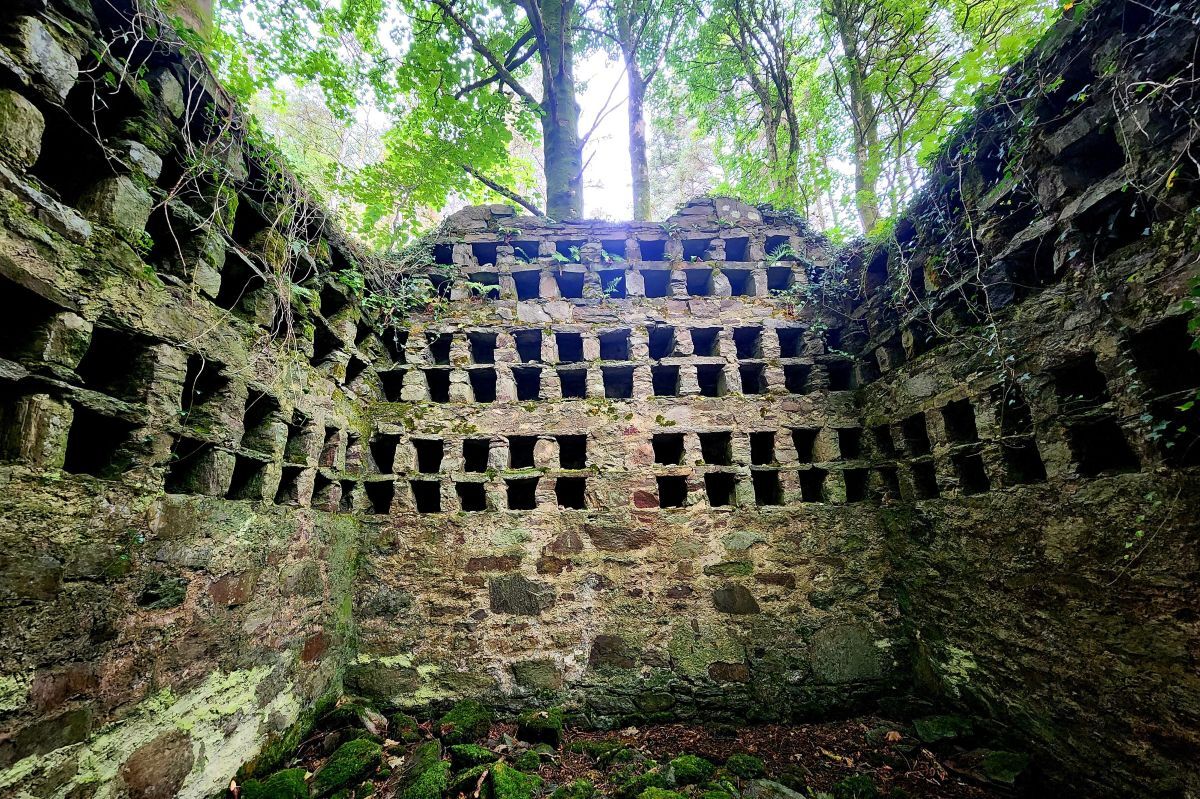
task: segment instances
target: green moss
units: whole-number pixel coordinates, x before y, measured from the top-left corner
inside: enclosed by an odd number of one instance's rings
[[[308,799],[309,789],[305,781],[305,770],[301,768],[283,770],[272,775],[264,781],[250,780],[242,785],[242,799]]]
[[[452,775],[449,780],[449,791],[452,795],[459,794],[472,795],[481,778],[492,770],[493,764],[489,762],[477,764]]]
[[[682,785],[699,784],[709,781],[715,771],[715,765],[704,758],[688,754],[677,757],[670,762],[676,784]]]
[[[543,782],[540,777],[523,773],[505,763],[501,762],[494,765],[492,772],[493,799],[529,799],[541,789]]]
[[[934,715],[913,720],[913,726],[918,737],[925,743],[931,743],[942,740],[956,738],[971,734],[973,726],[969,719],[953,715]]]
[[[666,789],[668,785],[665,775],[656,767],[641,774],[635,774],[616,784],[616,796],[620,799],[634,799],[650,788]]]
[[[382,754],[382,746],[368,739],[357,739],[346,743],[339,747],[320,770],[313,776],[312,787],[313,795],[318,797],[330,795],[339,789],[357,783],[373,772],[380,762]]]
[[[413,716],[403,713],[395,713],[389,719],[389,734],[393,739],[405,742],[412,742],[420,739],[419,723]]]
[[[438,729],[443,741],[448,744],[465,743],[476,741],[486,736],[492,723],[492,713],[484,706],[475,700],[462,700],[454,705],[452,709],[438,720]]]
[[[595,794],[595,787],[591,782],[580,777],[571,783],[559,786],[551,795],[551,799],[591,799]]]
[[[448,753],[455,768],[462,769],[493,762],[499,759],[495,753],[485,747],[474,744],[459,744],[448,747]]]
[[[832,793],[835,799],[876,799],[878,792],[870,777],[861,774],[848,777],[835,784],[832,789]]]
[[[1012,785],[1016,779],[1029,765],[1029,758],[1027,754],[996,750],[986,752],[982,759],[982,765],[984,772],[989,779],[995,782]]]
[[[619,740],[578,740],[573,742],[567,747],[568,751],[586,754],[594,760],[599,761],[626,747]]]
[[[684,795],[674,791],[659,788],[651,787],[642,792],[637,799],[685,799]]]
[[[541,759],[537,752],[530,750],[526,750],[513,758],[512,765],[519,770],[528,772],[535,771],[541,767]]]
[[[748,779],[761,777],[765,772],[765,767],[761,758],[742,753],[729,756],[725,763],[725,769],[735,776]]]
[[[517,735],[519,739],[534,743],[546,743],[556,747],[560,745],[564,723],[564,716],[562,707],[556,707],[545,710],[530,710],[522,713],[518,718],[518,724]]]
[[[399,799],[439,799],[448,786],[449,782],[450,763],[441,759],[441,745],[436,741],[430,741],[415,748],[409,756],[406,764],[407,776],[398,794]]]

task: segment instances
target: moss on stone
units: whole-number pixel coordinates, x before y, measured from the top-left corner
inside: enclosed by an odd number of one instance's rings
[[[933,743],[941,740],[952,739],[972,734],[973,726],[970,720],[956,715],[934,715],[913,720],[913,726],[918,738],[925,743]]]
[[[652,787],[647,789],[640,794],[638,799],[685,799],[683,794],[670,790]]]
[[[519,739],[533,743],[546,743],[556,747],[560,745],[564,723],[564,715],[562,707],[554,707],[544,710],[531,710],[523,712],[518,718],[517,735]]]
[[[615,783],[617,799],[635,799],[649,788],[658,788],[665,789],[669,786],[665,774],[657,768],[652,768],[648,771],[639,773],[635,772],[621,781]]]
[[[481,763],[454,773],[450,778],[448,783],[451,794],[463,794],[470,795],[474,793],[475,789],[481,778],[490,773],[493,763]]]
[[[526,774],[500,761],[495,765],[492,771],[492,791],[493,799],[531,799],[535,793],[541,789],[543,782],[541,778],[535,775]]]
[[[418,746],[409,754],[406,765],[407,773],[398,793],[399,799],[439,799],[449,784],[450,763],[441,759],[441,745],[435,740]]]
[[[761,758],[743,753],[737,753],[728,757],[724,765],[725,769],[735,776],[748,779],[760,777],[765,773],[765,766]]]
[[[681,785],[701,784],[711,779],[715,770],[714,764],[703,758],[695,755],[685,754],[674,759],[670,763],[676,784]]]
[[[263,781],[249,780],[242,785],[242,799],[307,799],[309,795],[309,788],[305,780],[305,770],[301,768],[295,768],[277,772]]]
[[[984,773],[992,781],[1010,785],[1014,783],[1018,776],[1029,766],[1029,758],[1027,754],[998,750],[991,750],[984,753],[981,762]]]
[[[442,740],[448,744],[467,743],[482,739],[487,735],[493,720],[491,711],[475,700],[462,700],[456,704],[438,720],[437,725]]]
[[[528,772],[535,771],[541,767],[541,758],[538,753],[532,750],[527,750],[515,756],[512,761],[512,765],[519,770]]]
[[[382,747],[377,743],[365,738],[347,742],[339,747],[320,770],[314,775],[312,783],[312,794],[318,797],[327,796],[342,788],[358,782],[374,771],[382,758]]]
[[[877,799],[878,791],[870,777],[858,774],[846,778],[835,784],[832,788],[833,799]]]
[[[398,712],[389,717],[389,734],[393,739],[405,742],[412,742],[420,739],[419,722],[414,717],[406,713]]]
[[[591,799],[595,794],[595,786],[587,779],[579,778],[568,784],[559,786],[551,795],[551,799]]]
[[[594,760],[599,761],[626,747],[619,740],[577,740],[568,745],[568,751],[586,754]]]
[[[494,762],[499,759],[498,755],[485,747],[475,744],[459,744],[448,747],[447,751],[454,767],[460,769],[470,768],[482,764]]]

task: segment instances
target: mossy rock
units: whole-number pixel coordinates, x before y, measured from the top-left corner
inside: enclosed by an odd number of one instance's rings
[[[694,755],[686,754],[678,757],[671,761],[670,765],[677,785],[701,784],[710,781],[715,771],[715,765],[704,758]]]
[[[1029,756],[1025,754],[999,750],[987,750],[982,754],[981,765],[984,773],[990,781],[1007,785],[1012,785],[1016,780],[1029,766]]]
[[[515,756],[512,760],[512,765],[519,770],[527,772],[536,771],[541,767],[541,756],[535,751],[531,750],[527,750]]]
[[[441,759],[441,744],[436,741],[430,741],[416,747],[409,755],[405,764],[406,772],[397,792],[398,799],[439,799],[448,787],[450,767],[450,763]]]
[[[616,796],[620,799],[636,799],[641,796],[643,792],[650,788],[657,788],[664,789],[669,788],[665,773],[656,768],[642,773],[635,773],[616,785]]]
[[[392,715],[389,719],[389,735],[395,740],[406,742],[414,742],[421,738],[419,723],[416,718],[405,713],[399,712]]]
[[[587,779],[580,778],[575,780],[571,783],[559,786],[551,795],[551,799],[591,799],[595,794],[595,786]]]
[[[871,778],[865,775],[859,774],[845,778],[832,787],[832,794],[835,799],[875,799],[879,796],[877,788]]]
[[[526,774],[500,761],[493,768],[491,778],[493,799],[531,799],[541,789],[543,782],[541,778],[535,775]]]
[[[356,784],[374,772],[382,758],[382,746],[366,737],[348,742],[339,747],[329,759],[314,776],[312,782],[312,795],[316,797],[329,796],[341,788]]]
[[[917,736],[924,743],[934,743],[938,741],[958,738],[971,735],[973,728],[972,722],[966,718],[954,715],[934,715],[913,720],[913,726]]]
[[[491,711],[476,700],[462,700],[456,704],[438,720],[437,725],[441,737],[444,743],[453,744],[474,742],[484,738],[490,729],[493,719]]]
[[[728,757],[724,765],[725,769],[733,775],[741,778],[750,779],[761,777],[765,774],[765,766],[762,759],[745,753],[737,753]]]
[[[561,744],[564,722],[564,715],[562,707],[555,707],[544,710],[529,710],[520,714],[517,721],[517,738],[532,743],[545,743],[558,748]]]
[[[452,795],[461,794],[472,795],[481,777],[490,773],[493,767],[491,762],[479,764],[453,774],[449,780],[449,788]]]
[[[484,764],[494,762],[499,759],[498,755],[485,747],[475,744],[458,744],[451,746],[447,749],[451,762],[455,769],[465,769]]]
[[[373,735],[383,735],[389,731],[389,723],[386,717],[364,703],[356,701],[350,701],[335,708],[320,720],[319,725],[322,729],[335,730],[344,728],[363,729]]]
[[[309,799],[309,788],[305,780],[306,769],[298,768],[278,771],[263,781],[253,780],[246,781],[241,787],[243,799]]]
[[[586,754],[594,760],[599,761],[608,758],[618,751],[625,749],[624,744],[616,740],[607,739],[603,740],[577,740],[568,745],[568,751]]]
[[[651,787],[642,792],[637,799],[686,799],[683,794],[670,790]]]
[[[699,794],[700,799],[735,799],[734,795],[724,789],[714,788],[706,788],[703,792]]]

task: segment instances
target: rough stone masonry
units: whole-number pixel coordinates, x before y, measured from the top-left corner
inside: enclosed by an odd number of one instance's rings
[[[381,263],[343,236],[272,151],[253,142],[214,78],[154,11],[125,0],[18,0],[0,8],[0,793],[26,797],[215,795],[236,775],[268,768],[296,745],[319,710],[345,691],[393,707],[427,710],[469,696],[506,710],[562,701],[575,723],[608,726],[672,719],[800,720],[879,709],[898,714],[954,709],[1035,758],[1036,779],[1088,796],[1193,796],[1200,792],[1200,598],[1197,547],[1200,361],[1189,326],[1199,238],[1194,4],[1103,2],[1063,20],[960,129],[886,244],[835,247],[796,216],[717,197],[695,201],[659,225],[544,221],[496,205],[459,212],[430,244],[423,279],[447,299],[387,330],[365,320],[351,278]]]

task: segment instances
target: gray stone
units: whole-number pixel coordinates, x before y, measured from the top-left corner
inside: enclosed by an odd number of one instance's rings
[[[129,162],[151,181],[157,180],[160,176],[163,164],[163,159],[140,142],[129,140],[122,140],[119,144]]]
[[[553,588],[547,584],[530,580],[519,574],[511,574],[493,578],[489,581],[490,607],[493,612],[517,615],[537,615],[555,604],[555,593]]]
[[[39,157],[45,125],[44,119],[40,111],[22,95],[12,90],[0,90],[0,155],[8,160],[19,169],[26,169],[34,164]]]
[[[123,175],[103,179],[84,193],[78,204],[79,210],[98,223],[114,227],[121,235],[134,241],[140,240],[153,207],[154,200],[150,194],[129,177]]]
[[[834,624],[819,630],[813,637],[811,643],[810,661],[814,674],[819,681],[835,684],[874,680],[882,677],[882,666],[879,652],[870,629],[862,624]]]
[[[36,83],[45,88],[52,97],[60,101],[65,99],[78,78],[78,63],[42,20],[29,16],[23,16],[12,23],[9,34],[10,51],[18,64],[32,76]]]
[[[759,605],[753,596],[745,587],[738,585],[727,585],[713,592],[713,605],[718,611],[738,615],[756,614],[760,612]]]

